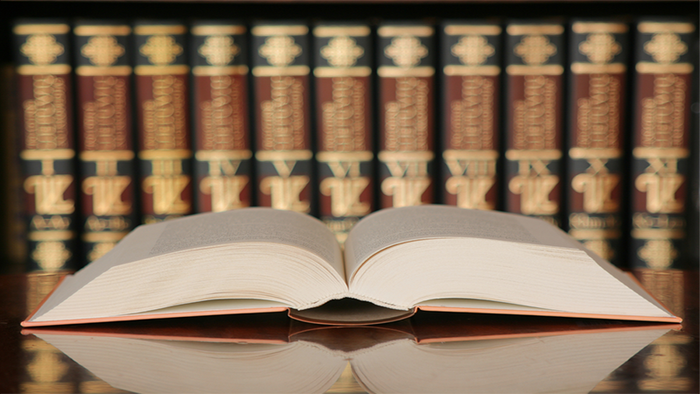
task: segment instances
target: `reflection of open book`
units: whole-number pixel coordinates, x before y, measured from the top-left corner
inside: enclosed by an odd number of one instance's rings
[[[678,320],[628,276],[587,250],[563,232],[541,220],[505,213],[480,211],[441,206],[419,206],[380,211],[361,220],[347,238],[344,253],[329,230],[317,219],[296,213],[258,208],[199,215],[137,228],[112,251],[74,275],[67,277],[47,300],[23,325],[33,326],[185,316],[292,310],[290,316],[316,322],[368,323],[395,320],[421,310],[591,317],[674,322]],[[364,301],[358,310],[357,304],[330,302],[341,298]]]
[[[34,331],[35,335],[53,345],[101,379],[117,388],[139,392],[251,392],[300,393],[325,392],[338,379],[349,361],[357,381],[371,392],[461,392],[495,393],[518,392],[588,392],[618,366],[668,330],[655,327],[638,327],[630,330],[598,330],[564,335],[538,334],[449,342],[418,343],[412,338],[400,338],[372,344],[368,347],[350,350],[336,350],[324,344],[302,339],[285,343],[255,342],[218,342],[213,339],[199,341],[110,336],[67,331]],[[353,329],[328,329],[330,335],[346,341]]]

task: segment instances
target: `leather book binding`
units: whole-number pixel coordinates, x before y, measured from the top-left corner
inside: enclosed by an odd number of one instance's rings
[[[319,217],[335,234],[339,241],[343,242],[352,226],[361,218],[373,211],[373,132],[371,99],[372,55],[370,28],[366,23],[336,23],[332,24],[322,23],[313,27],[315,64],[314,70],[316,101],[317,159],[319,194]]]
[[[497,166],[499,155],[501,48],[501,26],[487,21],[447,20],[441,25],[442,97],[442,117],[441,136],[442,152],[441,161],[442,201],[447,204],[472,209],[496,209],[498,201]]]
[[[311,137],[310,92],[310,48],[308,36],[309,28],[303,20],[270,23],[262,22],[251,27],[252,57],[251,61],[255,95],[254,110],[256,120],[255,133],[256,137],[257,205],[310,214],[313,210],[314,190],[312,179],[313,170]]]
[[[506,118],[505,205],[506,211],[537,217],[557,226],[561,226],[562,182],[562,115],[564,59],[564,26],[557,21],[543,20],[528,20],[510,22],[506,28]]]
[[[135,158],[133,144],[134,133],[132,128],[131,99],[132,68],[129,61],[131,28],[125,21],[82,20],[74,25],[76,71],[77,116],[81,194],[81,237],[84,261],[90,263],[111,250],[136,224],[136,199]]]
[[[628,25],[622,21],[602,20],[572,20],[570,35],[570,55],[568,132],[567,209],[569,234],[605,259],[619,266],[624,266],[622,227],[623,223],[623,193],[626,96],[625,98],[628,51]]]
[[[690,146],[690,99],[691,89],[697,81],[692,81],[693,64],[692,49],[697,37],[697,28],[692,22],[680,19],[643,19],[636,24],[635,63],[635,93],[633,105],[633,135],[631,173],[631,228],[630,263],[633,268],[652,268],[657,269],[678,268],[683,266],[682,243],[686,237],[687,219],[685,215],[688,179]]]
[[[191,28],[191,55],[193,82],[194,151],[195,212],[221,211],[251,206],[251,178],[252,156],[249,134],[248,103],[247,28],[238,21],[196,21]]]
[[[78,269],[75,247],[77,182],[75,178],[74,160],[76,156],[73,131],[71,64],[70,57],[69,24],[64,20],[20,20],[13,27],[16,60],[18,113],[17,120],[19,131],[23,197],[26,219],[28,247],[28,271],[49,271]]]
[[[402,23],[386,22],[379,25],[377,32],[378,42],[377,62],[379,109],[379,167],[378,171],[379,185],[379,204],[381,208],[412,206],[434,202],[434,178],[433,173],[434,151],[434,96],[435,59],[434,27],[424,23]]]
[[[192,213],[191,149],[189,115],[189,67],[186,54],[186,26],[179,21],[161,20],[139,20],[134,23],[136,98],[136,109],[138,121],[138,156],[140,163],[141,214],[143,223],[154,223]]]

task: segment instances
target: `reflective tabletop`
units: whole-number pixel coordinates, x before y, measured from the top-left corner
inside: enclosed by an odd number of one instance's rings
[[[360,327],[319,326],[293,321],[283,314],[225,316],[71,326],[25,330],[19,324],[58,282],[61,274],[17,274],[0,276],[0,393],[33,393],[208,392],[328,393],[399,392],[514,393],[561,392],[628,393],[633,392],[698,393],[698,271],[663,271],[634,271],[641,283],[683,321],[682,325],[581,319],[504,316],[477,314],[447,314],[422,312],[408,320],[384,325]]]

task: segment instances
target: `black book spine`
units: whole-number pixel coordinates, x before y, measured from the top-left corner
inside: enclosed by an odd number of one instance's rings
[[[570,235],[605,259],[619,266],[624,266],[622,226],[623,222],[624,132],[624,123],[626,104],[625,92],[628,54],[628,25],[622,22],[599,20],[574,20],[571,25],[570,40],[570,52],[568,142],[568,177],[567,210]]]
[[[191,28],[191,38],[193,86],[193,111],[195,202],[195,210],[199,212],[222,211],[251,206],[251,177],[252,157],[248,113],[247,27],[236,21],[197,21]]]
[[[690,148],[690,93],[694,84],[692,80],[693,65],[692,49],[697,36],[697,28],[693,23],[681,19],[663,20],[650,18],[639,21],[636,27],[635,85],[631,177],[631,218],[632,222],[630,263],[632,268],[646,268],[663,269],[683,267],[682,243],[686,238],[687,219],[686,210]]]
[[[79,21],[74,28],[74,35],[76,66],[77,123],[81,185],[81,234],[83,258],[86,262],[94,261],[112,249],[136,224],[136,175],[131,107],[132,68],[129,62],[131,27],[123,21],[101,21]]]
[[[473,209],[496,209],[499,198],[497,181],[499,150],[501,51],[501,26],[487,21],[473,21],[452,20],[443,22],[441,27],[442,43],[441,49],[442,69],[442,117],[441,140],[442,146],[441,163],[443,203]]]
[[[17,22],[13,28],[16,47],[17,97],[20,113],[18,117],[20,140],[20,150],[28,244],[28,271],[50,271],[78,269],[75,249],[77,183],[74,162],[76,154],[74,144],[72,105],[69,24],[63,20],[27,20]]]
[[[505,137],[506,153],[505,171],[506,185],[506,211],[538,217],[557,226],[561,225],[562,197],[562,162],[564,62],[564,26],[560,23],[544,20],[513,21],[506,28],[506,107],[505,114],[507,121]]]
[[[339,241],[343,242],[352,226],[362,217],[370,213],[373,207],[373,183],[374,177],[372,143],[373,138],[371,106],[372,49],[371,44],[371,30],[368,24],[360,23],[322,23],[313,28],[315,65],[314,72],[315,84],[317,131],[316,139],[318,148],[316,156],[319,179],[319,216],[335,234]]]

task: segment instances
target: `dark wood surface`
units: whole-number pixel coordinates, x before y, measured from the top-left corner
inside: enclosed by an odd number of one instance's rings
[[[57,334],[68,335],[88,348],[92,337],[135,338],[156,342],[205,343],[221,347],[244,343],[289,344],[299,341],[310,342],[334,352],[348,360],[396,340],[406,339],[415,340],[419,349],[452,341],[482,345],[492,340],[526,338],[522,346],[531,346],[532,341],[544,341],[548,338],[572,338],[609,332],[631,333],[658,328],[659,324],[578,319],[504,316],[469,314],[420,313],[409,320],[373,327],[326,327],[291,321],[283,314],[227,316],[73,326],[47,329],[22,330],[20,323],[53,287],[59,278],[60,274],[9,274],[0,276],[0,392],[5,393],[63,392],[68,393],[110,393],[123,391],[108,384],[91,371],[35,335]],[[698,393],[698,271],[669,271],[635,271],[637,278],[661,301],[684,320],[682,325],[662,325],[660,333],[670,330],[637,353],[613,370],[600,382],[587,388],[593,392],[629,393],[634,392]],[[365,392],[348,366],[328,392]],[[268,377],[274,379],[276,374],[283,374],[286,367],[271,359]],[[574,380],[582,371],[575,368],[567,372]],[[130,371],[114,371],[128,382]],[[125,351],[108,359],[134,357]],[[515,371],[503,369],[494,373],[512,376]],[[165,363],[159,367],[167,375],[169,366]],[[313,369],[309,369],[309,379],[313,379]],[[260,388],[265,388],[265,382],[260,380]]]

